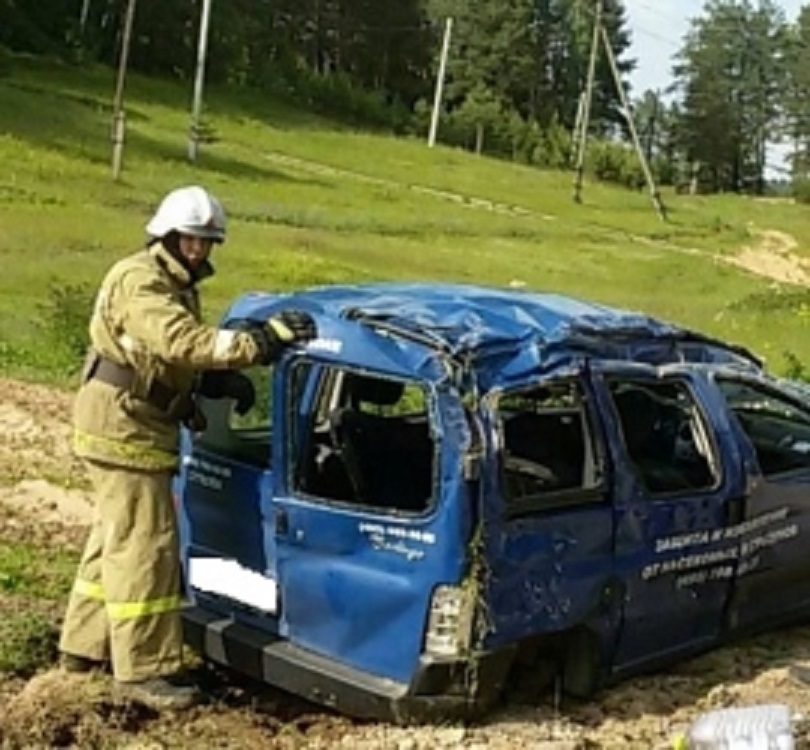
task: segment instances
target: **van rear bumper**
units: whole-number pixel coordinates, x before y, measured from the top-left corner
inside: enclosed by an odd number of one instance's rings
[[[501,653],[477,655],[478,677],[473,682],[479,686],[477,695],[459,692],[455,676],[463,662],[423,662],[411,685],[379,677],[344,665],[296,646],[283,639],[194,606],[183,612],[184,637],[186,642],[209,660],[312,701],[352,716],[402,724],[425,721],[472,718],[485,712],[499,695],[511,661]]]

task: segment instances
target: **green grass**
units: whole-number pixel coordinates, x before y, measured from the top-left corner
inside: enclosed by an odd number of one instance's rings
[[[57,629],[55,623],[55,610],[62,610],[75,573],[78,557],[77,553],[56,549],[45,549],[41,540],[28,542],[0,538],[0,610],[3,614],[0,618],[0,675],[11,674],[24,677],[29,676],[53,663],[56,656]]]
[[[806,362],[810,356],[807,308],[809,298],[717,262],[714,256],[731,253],[752,242],[757,230],[781,229],[798,239],[797,253],[809,254],[810,213],[789,203],[766,203],[734,196],[690,197],[664,193],[672,221],[660,223],[647,195],[586,181],[583,206],[572,202],[572,174],[540,171],[445,148],[427,149],[422,139],[398,139],[352,130],[253,92],[210,89],[206,97],[206,122],[218,140],[204,147],[197,165],[186,160],[189,91],[176,83],[131,77],[127,84],[128,137],[122,181],[111,181],[109,129],[114,73],[104,69],[86,70],[39,60],[11,59],[0,84],[0,369],[27,377],[63,379],[67,355],[48,323],[53,284],[93,289],[110,263],[142,244],[144,224],[164,192],[183,183],[202,182],[220,196],[232,217],[228,242],[215,258],[220,273],[204,287],[208,314],[215,319],[234,296],[248,289],[282,290],[315,284],[392,279],[429,279],[506,285],[517,279],[536,289],[557,291],[648,312],[746,345],[765,355],[777,371],[786,367],[785,351]]]
[[[71,585],[78,559],[75,554],[50,549],[46,556],[39,546],[7,541],[0,547],[0,594],[19,596],[33,596],[44,599],[59,600],[65,597]]]

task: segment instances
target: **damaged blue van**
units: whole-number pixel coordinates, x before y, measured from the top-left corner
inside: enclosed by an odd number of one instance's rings
[[[191,605],[183,612],[187,641],[207,658],[348,714],[400,722],[481,715],[515,681],[550,676],[572,695],[587,696],[606,684],[716,646],[731,637],[796,621],[810,614],[810,392],[800,384],[772,377],[749,351],[652,318],[556,295],[470,286],[418,284],[325,287],[287,295],[247,294],[234,303],[223,325],[264,320],[280,308],[304,308],[316,318],[320,338],[288,353],[275,366],[250,372],[260,397],[248,415],[238,416],[231,401],[202,401],[209,425],[202,434],[185,436],[178,488],[185,573]]]

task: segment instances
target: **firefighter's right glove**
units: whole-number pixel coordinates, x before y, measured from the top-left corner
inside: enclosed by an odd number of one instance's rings
[[[269,364],[275,361],[286,347],[299,343],[305,343],[317,338],[317,328],[314,320],[308,312],[297,310],[283,310],[268,319],[263,327],[251,331],[260,351],[259,360],[260,364]]]
[[[266,325],[271,335],[285,345],[301,342],[307,342],[317,337],[317,330],[313,318],[306,312],[298,310],[283,310],[268,320]]]
[[[197,391],[202,396],[213,399],[228,398],[235,400],[235,411],[240,415],[244,415],[254,406],[256,399],[255,387],[250,379],[242,373],[231,370],[211,370],[203,373],[200,379]]]

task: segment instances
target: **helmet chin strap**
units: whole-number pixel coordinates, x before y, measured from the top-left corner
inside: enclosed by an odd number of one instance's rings
[[[172,231],[162,238],[156,238],[147,243],[150,245],[161,242],[171,255],[188,273],[193,284],[203,279],[211,276],[214,272],[214,268],[208,259],[202,262],[199,266],[195,268],[190,265],[187,258],[180,251],[179,235],[176,231]]]

